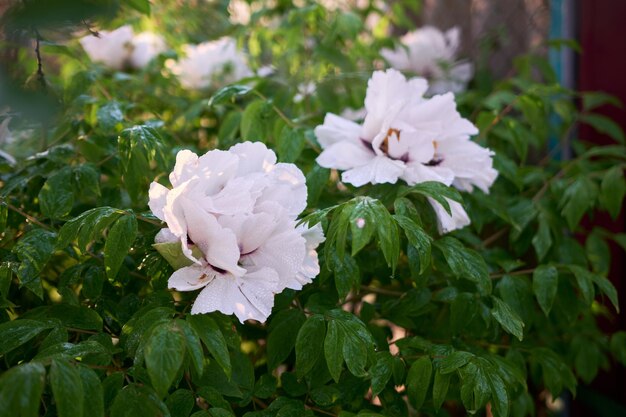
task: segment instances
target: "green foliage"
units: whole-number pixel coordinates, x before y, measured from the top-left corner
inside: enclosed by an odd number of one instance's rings
[[[540,393],[548,389],[555,397],[595,378],[599,370],[626,361],[626,332],[606,334],[597,322],[619,311],[617,291],[609,279],[612,252],[626,248],[626,236],[589,226],[599,213],[619,217],[626,192],[624,134],[616,123],[598,112],[602,105],[622,106],[617,99],[600,92],[578,93],[559,86],[545,60],[535,56],[517,57],[512,77],[495,81],[485,75],[456,97],[460,112],[481,130],[475,141],[493,150],[499,177],[487,196],[479,190],[463,193],[437,182],[367,185],[356,189],[340,182],[338,173],[315,164],[320,147],[314,132],[326,113],[362,107],[366,86],[381,48],[393,46],[387,28],[411,28],[420,2],[398,0],[384,9],[373,0],[360,10],[328,10],[312,0],[299,7],[280,0],[252,12],[250,25],[230,23],[227,2],[198,2],[182,7],[163,1],[63,1],[52,7],[40,1],[21,2],[6,13],[12,32],[41,38],[46,91],[37,80],[34,54],[20,53],[14,69],[19,78],[6,88],[2,73],[3,104],[11,110],[0,115],[15,137],[1,143],[16,164],[0,161],[0,415],[221,417],[442,415],[463,407],[467,413],[483,413],[487,406],[495,417],[535,415]],[[174,268],[191,265],[178,244],[153,242],[163,223],[148,211],[148,192],[151,181],[164,182],[179,149],[225,149],[244,140],[261,141],[276,152],[279,162],[294,163],[306,174],[308,208],[300,222],[323,225],[326,240],[318,250],[321,274],[300,291],[286,290],[278,295],[268,323],[245,323],[218,313],[190,315],[195,293],[167,291],[167,282]],[[185,91],[176,81],[168,61],[182,55],[182,45],[232,35],[246,51],[253,71],[271,63],[273,75],[250,77],[229,85],[217,81],[204,91]],[[160,31],[172,48],[143,69],[113,71],[89,62],[71,34],[116,28],[127,23]],[[463,205],[473,222],[466,228],[441,236],[429,198],[450,211],[449,199]],[[586,124],[613,141],[612,146],[592,146],[576,127]],[[547,146],[571,138],[572,159],[553,158],[561,149]],[[381,18],[373,29],[364,24],[371,13]],[[293,98],[310,82],[316,91]],[[19,74],[35,75],[21,81]]]

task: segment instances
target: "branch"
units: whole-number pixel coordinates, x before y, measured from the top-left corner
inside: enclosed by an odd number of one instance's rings
[[[43,70],[42,59],[40,49],[40,45],[41,37],[37,29],[34,29],[36,37],[36,41],[35,50],[37,62],[37,77],[39,82],[44,90],[46,90],[46,85],[45,76]]]

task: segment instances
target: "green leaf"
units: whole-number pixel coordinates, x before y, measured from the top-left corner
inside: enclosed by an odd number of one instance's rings
[[[27,342],[45,330],[53,327],[52,325],[33,320],[23,319],[15,320],[0,324],[0,355],[3,355]]]
[[[467,279],[475,283],[484,295],[491,293],[491,281],[489,277],[487,266],[482,256],[477,252],[471,249],[466,248],[460,241],[451,237],[447,236],[435,242],[435,246],[443,253],[447,263],[456,277]]]
[[[585,246],[587,257],[592,267],[594,273],[604,276],[608,275],[611,263],[611,254],[610,247],[600,233],[595,230],[586,237]]]
[[[202,376],[204,367],[204,354],[199,335],[195,330],[188,322],[179,319],[175,319],[176,326],[180,328],[185,339],[188,352],[192,363],[198,376]]]
[[[556,296],[558,287],[558,271],[554,266],[540,265],[533,273],[533,291],[542,310],[546,316],[548,316]]]
[[[393,358],[389,352],[378,352],[376,355],[376,363],[370,368],[369,372],[371,376],[371,381],[372,397],[376,397],[385,387],[393,375],[393,365],[394,363]]]
[[[538,230],[537,234],[533,237],[532,242],[534,248],[537,254],[538,259],[542,260],[547,254],[552,245],[552,239],[550,229],[549,222],[547,218],[544,214],[540,214],[538,220],[539,218],[539,223]]]
[[[176,270],[193,264],[193,262],[183,254],[182,247],[180,241],[175,241],[177,242],[157,243],[152,245],[167,262]],[[192,251],[192,254],[199,260],[202,256],[202,251],[196,246],[194,245],[189,247]]]
[[[209,315],[203,314],[197,315],[188,315],[187,320],[196,331],[207,348],[216,361],[228,377],[231,377],[232,367],[226,341],[216,322]]]
[[[619,305],[619,300],[617,291],[611,282],[606,278],[597,274],[592,274],[591,277],[593,282],[597,285],[601,292],[605,294],[609,299],[615,308],[618,314],[620,312]]]
[[[369,198],[365,198],[356,200],[349,217],[350,230],[352,235],[352,255],[353,257],[370,242],[376,229],[376,220],[373,204],[373,200]]]
[[[40,363],[34,362],[19,365],[4,372],[0,377],[0,416],[23,417],[37,417],[39,414],[40,400],[43,392],[45,380],[45,367]]]
[[[614,219],[618,218],[626,192],[626,181],[624,178],[623,170],[621,166],[615,166],[607,171],[602,180],[599,198],[600,205],[607,210]]]
[[[179,370],[183,363],[186,345],[182,330],[173,322],[167,324],[163,324],[155,328],[149,337],[145,350],[145,361],[152,385],[161,398],[167,394],[169,388],[174,381]]]
[[[245,96],[246,95],[253,90],[252,87],[245,85],[229,85],[218,90],[209,100],[208,105],[212,107],[218,104],[228,101],[234,101],[236,98]]]
[[[195,403],[195,399],[193,394],[191,391],[182,389],[177,390],[168,397],[166,401],[166,404],[171,413],[172,417],[188,417],[194,407]]]
[[[435,373],[433,385],[433,404],[436,410],[439,410],[446,398],[450,383],[451,373],[446,374],[442,374],[439,370],[436,370]]]
[[[519,316],[512,310],[510,306],[495,296],[491,297],[494,305],[490,313],[506,331],[514,335],[521,341],[523,338],[523,330],[524,324]]]
[[[279,161],[289,163],[295,162],[297,160],[304,149],[306,143],[304,134],[301,129],[293,128],[289,126],[284,126],[278,139],[277,152]]]
[[[433,181],[427,181],[413,186],[400,193],[399,196],[403,196],[409,193],[417,193],[433,199],[436,201],[451,215],[450,205],[446,199],[449,199],[461,203],[463,202],[461,195],[456,189],[447,186],[442,183]]]
[[[463,351],[456,351],[442,359],[439,363],[438,371],[444,375],[449,374],[453,372],[459,368],[467,364],[474,356],[472,353]]]
[[[328,327],[324,344],[324,352],[326,361],[330,374],[335,381],[339,382],[342,370],[343,358],[344,333],[336,320],[332,320],[328,323]]]
[[[60,417],[81,417],[83,414],[84,400],[84,391],[81,376],[77,366],[66,360],[60,359],[53,359],[50,369],[50,381],[57,407],[57,412]]]
[[[56,172],[48,178],[39,193],[38,197],[41,210],[44,215],[52,219],[59,219],[64,217],[69,214],[74,204],[74,197],[72,175],[72,170],[69,166],[64,168]]]
[[[144,199],[149,188],[148,183],[151,178],[147,173],[151,170],[150,162],[155,162],[157,167],[163,169],[167,166],[168,154],[166,150],[165,141],[159,133],[154,127],[147,125],[138,125],[123,130],[118,137],[118,150],[121,162],[121,170],[124,182],[127,188],[129,195],[133,201],[145,204]]]
[[[126,214],[117,220],[110,229],[107,238],[104,249],[104,261],[108,279],[114,279],[124,259],[128,253],[134,242],[137,234],[137,220],[133,214]]]
[[[621,108],[622,104],[618,98],[614,96],[607,94],[603,92],[582,92],[583,104],[583,109],[586,111],[592,110],[603,105],[608,104]]]
[[[417,251],[419,258],[419,273],[422,274],[431,263],[431,252],[432,238],[415,222],[410,217],[395,214],[393,217],[398,224],[404,231],[409,242]]]
[[[324,342],[326,335],[326,323],[323,316],[316,314],[309,317],[302,325],[298,333],[295,345],[296,357],[296,371],[299,379],[310,373],[318,362],[318,360],[324,349]]]
[[[496,417],[507,417],[509,413],[509,397],[504,383],[494,368],[493,372],[483,372],[486,378],[490,387],[491,393],[491,400],[493,416]]]
[[[330,170],[317,165],[316,164],[306,176],[306,183],[308,192],[307,197],[307,207],[314,207],[317,203],[322,193],[325,189],[330,177]]]
[[[267,103],[261,100],[255,100],[246,107],[243,113],[240,126],[242,140],[246,141],[267,141],[270,123],[269,118],[271,109]]]
[[[574,275],[576,279],[577,284],[582,294],[584,301],[587,306],[590,306],[594,298],[595,294],[593,283],[592,273],[587,270],[586,269],[576,265],[568,265],[568,267]]]
[[[110,417],[171,417],[169,411],[165,405],[158,397],[155,393],[145,386],[140,386],[136,384],[132,384],[124,387],[117,395],[110,409]]]
[[[432,370],[432,362],[428,356],[423,356],[413,363],[408,372],[406,381],[407,387],[407,396],[410,403],[417,411],[421,408],[423,404],[429,387],[431,382]]]
[[[74,168],[74,179],[78,189],[78,195],[81,197],[93,195],[97,197],[101,195],[100,186],[100,173],[93,164],[85,163]]]
[[[591,126],[599,132],[607,135],[614,139],[619,143],[624,144],[626,140],[623,131],[619,125],[614,121],[607,117],[599,114],[587,113],[581,113],[580,116],[580,120],[585,123]]]
[[[134,9],[144,14],[149,15],[150,13],[150,9],[151,9],[149,0],[127,0],[127,4]]]
[[[104,405],[103,390],[101,382],[95,371],[85,366],[81,366],[78,368],[82,382],[84,395],[82,416],[97,417],[104,417]]]
[[[35,308],[27,312],[23,317],[25,318],[34,319],[52,324],[56,324],[59,320],[66,326],[80,329],[98,331],[102,329],[103,323],[102,319],[96,310],[90,308],[85,306],[79,306],[62,303],[53,305]]]
[[[57,249],[63,249],[73,241],[78,238],[78,246],[80,250],[85,251],[88,244],[96,238],[98,234],[102,233],[106,227],[125,212],[121,210],[110,207],[98,207],[87,211],[65,223],[59,232],[58,239],[56,246]]]
[[[119,103],[115,101],[109,101],[104,105],[97,110],[97,118],[99,127],[105,132],[115,132],[117,125],[120,125],[124,119],[124,115],[121,108]]]
[[[273,370],[283,362],[285,361],[293,349],[296,343],[298,333],[306,318],[300,309],[289,309],[282,311],[275,315],[271,322],[269,334],[267,341],[267,353],[268,367]]]
[[[340,299],[344,299],[350,291],[358,287],[361,279],[358,265],[354,258],[345,253],[343,259],[339,259],[337,254],[333,252],[330,265],[334,273],[334,280],[338,295]]]
[[[56,239],[56,235],[52,232],[41,229],[34,229],[24,235],[13,248],[13,252],[16,253],[21,263],[18,268],[17,275],[22,285],[26,287],[40,298],[43,298],[43,289],[41,285],[41,280],[40,273],[52,255],[54,250],[54,243]]]
[[[574,183],[567,187],[560,202],[562,208],[561,212],[566,219],[571,230],[574,230],[583,216],[595,203],[596,198],[598,194],[598,188],[596,184],[586,176],[577,179]]]

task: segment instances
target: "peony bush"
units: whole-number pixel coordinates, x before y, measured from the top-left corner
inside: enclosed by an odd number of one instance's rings
[[[29,40],[9,46],[20,51],[3,72],[0,112],[0,416],[221,417],[482,415],[499,417],[543,415],[606,369],[626,365],[626,332],[607,332],[602,324],[619,314],[618,293],[609,278],[612,253],[626,249],[626,237],[596,225],[597,216],[619,217],[626,192],[624,134],[616,123],[596,112],[600,106],[622,104],[602,92],[579,92],[562,87],[542,55],[520,55],[507,79],[497,79],[458,53],[461,32],[455,28],[416,27],[406,16],[415,13],[414,2],[251,1],[179,3],[137,0],[123,2],[64,0],[58,3],[19,2],[4,14],[5,34]],[[611,145],[590,144],[577,128],[584,123],[605,134]]]

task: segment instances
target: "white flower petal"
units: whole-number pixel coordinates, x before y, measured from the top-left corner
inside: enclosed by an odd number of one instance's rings
[[[279,281],[276,292],[281,292],[284,288],[301,289],[301,284],[297,281],[296,276],[303,264],[306,254],[306,241],[292,225],[289,229],[277,234],[274,234],[267,240],[256,250],[241,258],[242,265],[248,268],[252,266],[259,268],[270,268],[278,273]],[[291,221],[288,221],[289,224],[295,224]]]
[[[344,170],[353,168],[364,165],[372,161],[376,156],[374,152],[368,149],[363,144],[357,144],[346,141],[342,141],[333,144],[328,147],[316,158],[316,162],[323,167]]]
[[[219,311],[226,315],[235,314],[242,323],[249,319],[265,322],[273,307],[275,288],[278,278],[276,272],[265,267],[251,272],[240,278],[221,276],[211,281],[200,293],[195,301],[191,311],[192,314],[206,313],[215,311]]]
[[[455,201],[445,198],[450,205],[452,216],[435,200],[429,197],[428,199],[437,215],[438,229],[441,234],[444,234],[454,230],[460,229],[470,224],[470,220],[462,205]]]
[[[470,192],[473,190],[473,186],[480,188],[483,192],[488,193],[490,187],[497,177],[498,173],[493,167],[493,152],[486,148],[484,148],[467,138],[457,138],[443,141],[438,144],[438,151],[442,156],[442,161],[439,167],[449,169],[454,173],[454,180],[453,184],[459,189]]]
[[[300,169],[293,164],[283,163],[278,163],[269,172],[267,176],[268,182],[258,199],[256,204],[261,204],[266,201],[272,201],[277,203],[284,207],[287,213],[294,218],[298,216],[306,207],[307,199],[307,194],[306,179]]]
[[[238,156],[240,160],[237,175],[242,176],[252,173],[261,172],[268,172],[277,161],[276,154],[271,150],[266,147],[266,145],[261,142],[249,142],[249,141],[234,145],[228,151]]]
[[[163,38],[163,37],[157,34],[149,32],[143,32],[133,38],[131,43],[132,47],[132,52],[129,59],[130,65],[134,68],[139,69],[143,68],[153,59],[161,53],[166,51],[167,47]]]
[[[222,227],[230,229],[236,236],[241,255],[243,256],[259,248],[271,235],[276,228],[277,222],[274,216],[268,213],[254,213],[256,214],[229,216],[221,216],[218,220]]]
[[[238,266],[240,254],[239,248],[235,234],[229,229],[222,228],[215,217],[201,209],[197,204],[192,201],[186,199],[182,204],[185,220],[189,226],[187,232],[189,237],[193,242],[202,252],[206,260],[211,266],[219,268],[229,272],[237,276],[242,276],[246,270]]]
[[[317,251],[316,250],[320,243],[326,240],[320,223],[319,223],[310,228],[309,228],[301,224],[298,228],[306,242],[306,255],[301,269],[296,275],[296,280],[302,285],[308,284],[320,273],[320,269]]]
[[[164,220],[164,215],[163,210],[166,204],[167,199],[167,195],[170,190],[162,185],[156,182],[152,182],[150,186],[149,193],[149,207],[153,214],[159,219]]]
[[[179,269],[172,274],[168,281],[168,288],[169,288],[179,291],[193,291],[204,287],[210,283],[218,274],[206,266],[193,265]]]
[[[155,237],[155,243],[171,243],[176,242],[180,239],[179,238],[171,232],[169,228],[162,228],[157,234]]]
[[[192,178],[197,167],[198,156],[194,153],[188,150],[182,150],[177,153],[175,166],[169,177],[170,182],[174,188],[175,187]]]
[[[405,169],[405,164],[400,161],[390,159],[385,156],[377,156],[364,165],[345,171],[342,175],[342,181],[353,185],[357,187],[370,183],[374,184],[387,183],[396,183],[398,179]]]
[[[422,182],[433,181],[440,182],[446,185],[451,185],[454,179],[454,172],[447,168],[427,166],[421,163],[409,163],[406,168],[401,177],[405,181],[410,185],[414,185]]]
[[[327,113],[323,124],[316,127],[315,132],[316,137],[322,148],[327,148],[339,142],[349,142],[357,144],[360,142],[359,136],[361,131],[361,126],[354,122],[343,117],[341,117],[331,113]]]

